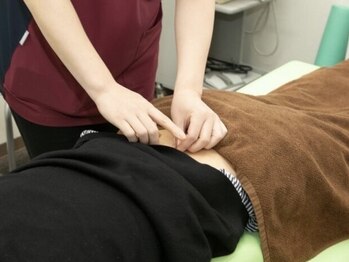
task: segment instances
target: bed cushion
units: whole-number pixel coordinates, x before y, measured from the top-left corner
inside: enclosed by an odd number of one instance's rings
[[[231,255],[215,258],[210,262],[263,262],[262,252],[260,246],[260,241],[258,233],[253,233],[245,232],[239,242],[235,251]],[[345,240],[334,245],[326,249],[308,262],[327,262],[332,261],[341,262],[345,262],[349,261],[349,240]]]
[[[260,247],[260,241],[258,233],[255,233],[245,232],[238,243],[236,250],[231,254],[227,256],[219,257],[212,259],[211,262],[262,262],[263,260],[262,251]]]

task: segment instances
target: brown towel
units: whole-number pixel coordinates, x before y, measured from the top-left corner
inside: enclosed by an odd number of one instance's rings
[[[288,261],[305,261],[313,257],[326,248],[345,239],[349,239],[349,60],[331,68],[323,68],[285,85],[267,95],[257,97],[220,91],[206,91],[202,98],[213,110],[219,114],[229,130],[228,134],[215,149],[230,161],[245,189],[251,198],[257,217],[259,227],[264,260],[273,262]],[[169,116],[171,96],[154,101],[155,105]]]

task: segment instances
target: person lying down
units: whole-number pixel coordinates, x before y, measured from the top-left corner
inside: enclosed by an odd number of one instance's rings
[[[48,153],[36,158],[29,164],[0,179],[0,195],[2,200],[0,206],[0,261],[152,261],[210,261],[213,256],[220,256],[231,253],[234,249],[246,226],[248,230],[256,230],[251,203],[234,176],[234,172],[228,162],[214,150],[205,150],[189,156],[174,149],[174,138],[166,131],[162,129],[160,139],[162,145],[150,146],[137,143],[129,143],[125,137],[112,133],[97,133],[87,130],[73,149]]]
[[[44,154],[0,180],[0,261],[182,261],[209,261],[212,257],[225,255],[233,252],[239,239],[246,227],[259,231],[264,261],[307,261],[329,246],[349,238],[349,60],[331,68],[324,68],[283,86],[270,94],[258,97],[220,91],[208,91],[203,94],[203,99],[220,117],[228,129],[228,135],[211,151],[200,152],[196,155],[188,155],[170,147],[172,138],[162,132],[163,145],[148,146],[137,143],[130,143],[121,135],[102,133],[90,133],[81,137],[73,149]],[[154,105],[169,116],[171,101],[171,96],[154,101]]]

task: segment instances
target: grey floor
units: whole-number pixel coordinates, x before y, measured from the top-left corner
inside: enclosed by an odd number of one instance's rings
[[[29,161],[29,157],[25,148],[24,147],[17,150],[16,150],[15,154],[16,166],[18,167],[28,162]],[[5,156],[1,157],[0,160],[0,175],[4,175],[9,173],[8,159],[6,154]]]

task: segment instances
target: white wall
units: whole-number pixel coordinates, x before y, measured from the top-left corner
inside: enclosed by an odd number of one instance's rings
[[[175,0],[161,0],[162,2],[163,13],[162,28],[160,43],[159,64],[157,72],[156,81],[162,84],[167,87],[173,87],[174,83],[174,79],[176,75],[176,54],[175,39],[174,26],[175,4]]]
[[[349,6],[349,0],[274,0],[274,4],[276,17],[276,25],[271,13],[264,29],[260,33],[253,35],[245,33],[243,37],[243,49],[241,58],[241,62],[252,66],[256,71],[263,72],[267,72],[291,60],[298,60],[310,63],[314,63],[316,56],[331,7],[334,4]],[[161,36],[160,47],[159,66],[157,74],[157,81],[172,89],[176,71],[176,52],[174,42],[173,20],[175,0],[162,0],[164,13],[163,26],[163,31]],[[245,12],[244,31],[251,31],[264,7],[259,7]],[[273,55],[265,56],[258,54],[253,46],[253,38],[258,49],[264,53],[270,53],[276,41],[275,28],[275,24],[277,27],[279,39],[278,49]]]
[[[275,0],[274,4],[279,35],[279,46],[277,51],[271,56],[262,56],[257,53],[253,47],[252,35],[245,33],[244,42],[243,63],[249,64],[263,71],[269,71],[291,60],[295,59],[310,63],[314,63],[321,39],[331,7],[334,4],[349,6],[349,0]],[[270,52],[275,42],[275,23],[271,15],[265,28],[262,32],[255,35],[255,42],[257,47],[264,52]],[[246,11],[245,28],[246,32],[253,28],[262,8]]]

